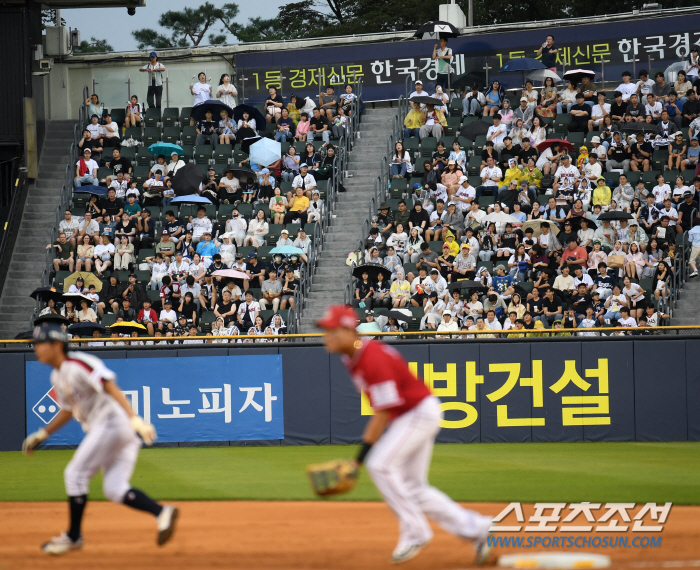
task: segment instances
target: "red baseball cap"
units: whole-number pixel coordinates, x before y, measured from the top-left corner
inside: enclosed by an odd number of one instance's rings
[[[357,315],[354,309],[348,305],[331,305],[327,310],[323,318],[316,322],[316,326],[320,328],[329,329],[337,328],[341,327],[355,329],[357,325]]]

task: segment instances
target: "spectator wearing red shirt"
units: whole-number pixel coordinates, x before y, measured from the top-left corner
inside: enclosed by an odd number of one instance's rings
[[[560,269],[564,264],[567,264],[573,268],[580,265],[580,266],[585,267],[587,263],[588,255],[586,249],[579,246],[575,238],[572,238],[567,244],[566,248],[562,251],[559,265]]]
[[[156,312],[151,308],[151,300],[144,300],[143,304],[143,308],[139,312],[137,318],[137,322],[144,325],[148,330],[149,336],[154,336],[154,323],[158,321],[158,316]]]

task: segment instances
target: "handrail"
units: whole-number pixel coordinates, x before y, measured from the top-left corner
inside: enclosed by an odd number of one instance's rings
[[[3,270],[0,274],[0,293],[2,290],[7,277],[13,248],[19,228],[21,220],[21,214],[20,207],[22,199],[26,192],[27,180],[27,169],[23,168],[24,158],[20,159],[15,159],[15,164],[13,170],[14,188],[8,209],[8,215],[5,224],[5,229],[0,240],[0,266]]]

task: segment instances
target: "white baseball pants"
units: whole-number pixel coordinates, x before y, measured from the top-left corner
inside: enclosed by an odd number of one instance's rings
[[[103,472],[103,492],[110,501],[121,503],[127,491],[131,488],[130,481],[140,448],[141,442],[131,427],[128,417],[121,410],[110,413],[92,428],[80,444],[64,472],[65,485],[68,496],[88,495],[89,481],[101,468]]]
[[[441,491],[429,485],[428,474],[435,439],[440,430],[442,415],[439,401],[434,395],[426,398],[415,408],[396,419],[369,452],[366,466],[376,486],[399,520],[400,533],[399,544],[421,544],[430,540],[433,534],[426,517],[431,518],[451,534],[468,539],[477,539],[485,537],[493,519],[462,507]]]

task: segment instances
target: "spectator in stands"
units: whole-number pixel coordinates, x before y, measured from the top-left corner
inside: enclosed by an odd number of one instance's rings
[[[142,118],[144,110],[142,105],[138,102],[138,98],[136,95],[132,95],[126,109],[125,128],[141,126]]]
[[[218,130],[219,138],[219,144],[230,144],[236,139],[235,135],[237,128],[236,124],[228,114],[227,109],[222,109],[220,112],[219,126]]]
[[[663,110],[668,113],[669,120],[673,122],[679,130],[682,126],[682,115],[683,103],[677,99],[677,92],[672,90],[669,94],[668,99],[663,105]],[[662,112],[662,123],[664,119]]]
[[[129,243],[133,242],[137,234],[137,228],[135,223],[131,221],[131,217],[127,213],[123,213],[120,221],[115,228],[113,233],[115,246],[119,244],[121,236],[127,236]]]
[[[216,96],[223,103],[232,109],[237,106],[236,98],[237,96],[237,91],[234,85],[230,82],[230,78],[229,74],[225,73],[221,75],[218,87],[217,86]]]
[[[482,115],[483,109],[486,105],[486,99],[484,94],[480,92],[477,84],[473,83],[470,91],[464,98],[462,104],[462,116],[471,116]]]
[[[329,123],[338,112],[338,97],[334,93],[334,86],[328,85],[325,93],[319,93],[319,105],[320,109],[325,115]]]
[[[75,249],[77,245],[77,238],[79,234],[79,228],[80,224],[77,218],[74,218],[70,210],[66,210],[64,214],[64,220],[61,221],[58,229],[65,234],[67,241],[70,242],[71,246]]]
[[[329,143],[330,141],[330,125],[328,120],[325,115],[321,115],[320,111],[317,107],[313,112],[313,117],[310,121],[310,127],[307,138],[309,141],[313,141],[320,136],[324,142]]]
[[[310,126],[309,115],[305,112],[300,113],[300,119],[296,126],[296,131],[295,140],[300,141],[306,141],[308,137],[310,130]]]
[[[279,119],[277,119],[276,124],[277,131],[274,136],[275,140],[282,142],[293,141],[295,134],[295,125],[293,120],[289,117],[289,113],[287,109],[283,108]]]
[[[147,102],[149,107],[154,107],[161,108],[163,77],[163,73],[166,67],[158,61],[157,53],[154,51],[149,54],[150,62],[139,69],[139,72],[148,72],[148,81]]]
[[[211,99],[212,91],[212,87],[206,81],[206,75],[204,72],[200,72],[197,77],[199,82],[190,85],[189,88],[191,93],[194,97],[193,106],[203,103]],[[193,126],[191,121],[191,126]]]
[[[135,260],[134,251],[134,247],[133,243],[130,243],[129,238],[125,235],[121,235],[119,244],[115,246],[114,265],[115,270],[128,270],[130,264]]]
[[[444,131],[443,128],[447,124],[444,116],[440,110],[436,110],[434,105],[427,105],[424,118],[424,122],[420,129],[420,137],[421,139],[432,136],[439,140],[442,136]]]
[[[493,115],[493,123],[489,128],[486,136],[488,141],[492,142],[494,145],[494,149],[496,152],[500,152],[504,145],[504,139],[507,133],[506,126],[501,124],[501,115],[497,113]]]
[[[418,103],[411,103],[411,111],[409,111],[404,120],[404,138],[412,138],[410,137],[420,138],[420,130],[424,122],[425,116],[421,109],[421,105]]]
[[[269,225],[266,218],[264,210],[258,209],[255,218],[251,220],[248,225],[247,234],[244,244],[246,246],[252,246],[256,248],[263,246],[265,242],[264,238],[269,232]]]
[[[274,123],[281,117],[281,111],[284,106],[284,102],[282,96],[278,94],[276,88],[271,87],[267,90],[269,94],[264,104],[266,112],[266,119],[268,123]]]
[[[280,306],[281,310],[285,310],[287,307],[294,308],[294,294],[299,287],[299,281],[296,277],[293,270],[288,267],[285,271],[285,275],[282,290],[281,304]]]
[[[267,310],[270,304],[273,311],[277,312],[279,309],[282,293],[282,283],[278,278],[277,271],[270,271],[268,274],[268,278],[263,282],[261,287],[262,295],[259,301],[260,306],[262,310]]]
[[[78,146],[81,150],[90,149],[91,151],[91,157],[96,161],[98,161],[103,150],[100,139],[98,138],[93,138],[90,129],[86,128],[83,132],[81,140],[78,142]]]
[[[246,111],[244,111],[241,116],[241,120],[240,118],[237,125],[237,136],[239,140],[244,140],[245,138],[249,138],[254,137],[258,135],[257,128],[256,120],[250,117],[250,114]]]
[[[97,175],[97,171],[99,167],[96,161],[91,158],[93,152],[88,148],[83,149],[83,157],[76,162],[76,173],[74,183],[76,188],[82,186],[83,182],[94,185],[98,185]]]
[[[115,122],[113,122],[110,113],[105,116],[104,124],[101,126],[103,134],[102,143],[102,147],[120,147],[121,143],[119,125]]]
[[[94,251],[95,267],[99,278],[102,279],[105,270],[112,266],[112,259],[115,253],[115,246],[111,243],[108,235],[102,235],[102,243],[95,246]]]
[[[217,124],[212,119],[212,113],[210,110],[206,110],[204,120],[199,120],[196,125],[197,136],[195,145],[198,147],[209,143],[215,150],[218,139],[218,135]]]
[[[124,205],[122,201],[116,198],[116,192],[113,188],[109,188],[107,195],[107,199],[103,201],[101,205],[103,218],[108,216],[117,223],[121,221],[121,217],[123,213],[123,207]]]
[[[391,174],[393,178],[404,178],[413,171],[413,169],[409,152],[404,149],[403,141],[396,141],[394,151],[391,158]]]
[[[64,231],[59,232],[57,241],[46,246],[47,250],[52,248],[54,249],[55,257],[53,261],[54,271],[57,272],[61,270],[61,267],[67,267],[70,272],[73,272],[74,263],[75,263],[73,246],[67,239]]]
[[[687,150],[686,156],[681,162],[680,171],[684,172],[687,168],[694,172],[700,164],[700,144],[696,135],[690,139],[690,146]]]
[[[625,172],[629,171],[631,160],[630,148],[626,141],[622,140],[621,133],[617,130],[613,135],[613,140],[608,151],[608,158],[606,166],[607,171],[610,172],[614,169],[621,169]]]
[[[505,94],[501,86],[499,81],[493,81],[490,87],[487,88],[484,93],[486,102],[486,105],[484,109],[484,116],[494,116],[502,106],[503,102],[505,99]]]
[[[286,225],[293,222],[295,219],[299,219],[303,229],[308,220],[308,210],[310,203],[301,186],[300,186],[295,189],[295,194],[289,201],[289,209],[284,217],[283,224]],[[304,173],[303,167],[300,172]]]

